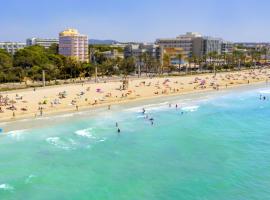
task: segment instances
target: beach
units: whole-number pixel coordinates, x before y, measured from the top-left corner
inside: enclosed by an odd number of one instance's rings
[[[112,106],[110,111],[105,107],[63,114],[0,123],[5,133],[0,134],[0,156],[1,162],[0,199],[19,199],[23,197],[29,199],[96,199],[118,199],[122,200],[131,199],[145,199],[149,200],[164,199],[181,199],[194,200],[199,198],[212,200],[219,199],[269,199],[269,165],[270,161],[269,136],[270,123],[266,123],[270,113],[269,94],[269,85],[263,83],[231,88],[217,92],[212,89],[207,92],[196,92],[183,95],[165,95],[158,98],[150,98]],[[121,128],[121,133],[117,133],[117,128]],[[259,96],[266,96],[265,100]],[[143,107],[146,112],[142,113]]]
[[[132,101],[172,95],[177,95],[207,91],[217,91],[248,84],[267,82],[270,77],[270,69],[259,69],[245,70],[238,72],[226,72],[214,74],[203,74],[183,76],[174,76],[136,79],[132,80],[128,80],[128,88],[124,90],[123,83],[119,81],[115,82],[89,83],[54,86],[50,86],[42,88],[32,88],[24,90],[17,90],[1,93],[0,102],[1,111],[0,114],[0,121],[6,121],[15,120],[23,118],[31,118],[45,116],[63,112],[74,112],[105,106],[109,109],[115,104],[131,102]]]

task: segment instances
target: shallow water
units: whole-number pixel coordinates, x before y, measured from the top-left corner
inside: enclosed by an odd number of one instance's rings
[[[93,200],[110,199],[135,199],[153,199],[217,200],[226,200],[230,199],[239,200],[270,199],[270,104],[269,100],[263,101],[259,99],[260,93],[270,98],[270,89],[265,86],[246,88],[216,93],[201,94],[196,96],[172,97],[113,107],[111,111],[107,111],[102,108],[97,110],[50,117],[44,119],[28,120],[22,120],[14,123],[2,123],[1,126],[5,132],[0,138],[0,199],[89,199]],[[149,118],[154,118],[153,126],[141,113],[143,106]],[[122,132],[118,136],[115,125],[117,121]],[[177,102],[179,109],[175,108]],[[171,102],[173,107],[168,107]]]

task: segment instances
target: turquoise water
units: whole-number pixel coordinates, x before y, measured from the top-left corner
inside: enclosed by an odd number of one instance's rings
[[[105,109],[69,114],[34,120],[25,120],[14,123],[0,124],[6,133],[0,137],[0,199],[28,200],[35,199],[55,199],[130,200],[144,199],[151,200],[183,199],[188,200],[259,200],[270,199],[270,101],[259,100],[260,93],[270,98],[270,90],[265,85],[253,88],[244,88],[230,91],[151,100],[140,103],[112,107],[111,112]],[[154,117],[154,125],[144,118],[141,111],[144,106],[149,117]],[[115,125],[117,121],[122,132],[118,136]],[[171,109],[167,103],[172,103]],[[180,108],[175,108],[176,102]]]

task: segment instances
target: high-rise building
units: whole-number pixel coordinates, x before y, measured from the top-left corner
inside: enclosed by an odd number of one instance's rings
[[[198,37],[193,40],[193,55],[199,57],[206,55],[212,52],[216,52],[217,54],[221,54],[222,52],[222,44],[223,40],[221,38],[207,37]]]
[[[24,48],[26,47],[26,43],[16,42],[0,42],[0,49],[4,49],[5,50],[9,53],[13,55],[19,50]]]
[[[57,39],[50,39],[34,38],[28,38],[26,41],[26,45],[28,46],[39,45],[45,47],[46,49],[50,47],[51,45],[55,44],[59,44],[59,40]]]
[[[222,43],[222,47],[221,52],[223,54],[228,53],[232,53],[234,48],[234,44],[231,42],[227,41],[223,41]]]
[[[59,34],[59,54],[63,55],[64,56],[75,58],[77,61],[84,62],[89,62],[88,43],[88,36],[79,34],[79,32],[75,29],[68,29],[60,33]]]
[[[185,53],[185,57],[191,57],[193,53],[193,40],[196,38],[200,38],[202,37],[199,33],[189,32],[184,35],[181,35],[175,38],[171,38],[159,39],[156,40],[156,44],[157,44],[162,48],[181,48],[183,52],[184,55]]]
[[[216,52],[219,54],[227,52],[230,52],[232,49],[231,43],[227,42],[224,42],[221,38],[209,37],[202,36],[202,35],[198,33],[189,32],[184,35],[181,35],[175,38],[167,39],[157,39],[156,44],[160,45],[161,48],[181,48],[185,57],[189,57],[196,56],[201,57],[201,56],[209,54],[211,52]]]

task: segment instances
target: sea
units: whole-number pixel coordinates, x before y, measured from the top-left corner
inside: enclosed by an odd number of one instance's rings
[[[106,107],[33,119],[26,119],[10,122],[0,122],[0,127],[3,131],[0,135],[0,200],[266,200],[270,199],[270,85],[259,84],[226,90],[158,98],[118,105],[113,105],[109,111]]]

